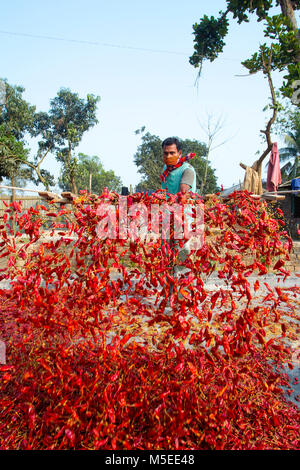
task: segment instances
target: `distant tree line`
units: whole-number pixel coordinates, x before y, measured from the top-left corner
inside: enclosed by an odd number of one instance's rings
[[[12,186],[25,186],[29,180],[37,185],[42,183],[45,189],[49,190],[57,184],[63,191],[70,191],[77,194],[81,189],[100,194],[106,186],[110,190],[120,192],[122,187],[122,179],[111,170],[106,170],[97,155],[90,156],[76,151],[85,133],[98,123],[97,116],[97,106],[101,98],[88,93],[85,99],[81,98],[77,94],[66,88],[61,88],[56,95],[50,102],[49,110],[38,112],[35,106],[27,102],[23,96],[25,89],[21,86],[13,86],[4,79],[0,81],[2,85],[2,95],[0,103],[0,182],[7,178]],[[160,174],[163,168],[161,139],[141,129],[135,133],[142,133],[142,142],[133,158],[135,163],[142,178],[136,189],[150,189],[155,190],[161,187]],[[217,190],[216,177],[207,159],[207,149],[206,145],[196,140],[183,139],[182,144],[183,153],[196,152],[196,158],[191,162],[196,170],[198,182],[202,184],[202,190],[207,193]],[[50,154],[54,155],[60,167],[60,175],[57,182],[49,169],[45,169],[47,158]],[[36,151],[33,156],[30,147],[30,142],[35,142]],[[5,88],[5,96],[3,96],[3,84]]]
[[[106,186],[110,190],[120,190],[122,185],[120,178],[111,170],[105,170],[98,156],[90,156],[80,153],[76,155],[76,149],[80,143],[84,134],[99,122],[96,117],[97,107],[100,97],[89,94],[83,99],[73,92],[66,88],[61,88],[56,95],[50,102],[49,112],[37,112],[36,107],[30,104],[23,98],[24,88],[20,86],[12,86],[5,80],[1,80],[2,88],[0,107],[0,181],[8,178],[12,186],[25,184],[29,180],[37,184],[42,183],[47,191],[56,184],[54,176],[47,170],[43,166],[48,155],[54,155],[61,168],[61,172],[58,182],[60,188],[77,194],[81,188],[101,193]],[[37,142],[37,150],[35,155],[31,156],[28,139]],[[5,94],[3,90],[3,84],[5,88]]]

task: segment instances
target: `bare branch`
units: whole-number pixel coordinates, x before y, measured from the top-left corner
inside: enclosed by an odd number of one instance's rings
[[[223,128],[225,123],[225,119],[221,116],[213,123],[213,115],[206,113],[207,117],[206,124],[203,124],[198,118],[199,125],[206,135],[208,140],[207,145],[207,150],[205,166],[205,171],[204,176],[201,182],[200,190],[200,194],[203,194],[204,187],[206,183],[208,170],[208,159],[211,152],[222,145],[227,141],[225,141],[217,145],[213,148],[212,146],[215,139],[218,134]]]

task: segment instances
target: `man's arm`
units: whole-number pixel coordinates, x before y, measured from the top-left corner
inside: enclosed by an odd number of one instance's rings
[[[183,173],[181,180],[180,187],[180,191],[184,193],[188,191],[189,191],[193,184],[194,178],[194,173],[192,169],[186,169]]]

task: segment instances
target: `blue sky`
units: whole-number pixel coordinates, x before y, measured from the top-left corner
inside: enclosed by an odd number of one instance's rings
[[[149,1],[121,0],[104,1],[100,0],[55,0],[44,2],[33,0],[15,0],[1,5],[0,32],[1,78],[6,78],[11,85],[22,85],[25,89],[24,97],[39,110],[48,110],[50,101],[61,87],[69,88],[83,98],[89,93],[101,96],[97,114],[100,123],[87,133],[78,148],[79,152],[99,156],[105,168],[114,170],[126,186],[138,184],[140,177],[132,159],[141,141],[134,131],[143,126],[151,133],[163,139],[173,135],[205,142],[206,136],[201,126],[206,124],[208,113],[216,120],[221,117],[225,123],[214,144],[226,143],[210,153],[211,166],[216,169],[217,182],[225,188],[244,180],[244,172],[238,163],[252,164],[257,157],[256,152],[266,148],[259,131],[263,128],[268,115],[262,111],[269,98],[269,85],[261,74],[241,78],[236,75],[247,75],[247,70],[239,63],[258,49],[260,43],[264,42],[263,26],[254,19],[248,24],[239,25],[232,23],[223,54],[213,63],[205,62],[201,77],[196,88],[197,70],[188,63],[193,51],[193,26],[204,14],[215,15],[225,7],[225,0],[206,1],[202,0],[153,0]],[[58,176],[60,166],[52,156],[44,166]],[[30,37],[29,35],[66,39],[65,41]],[[280,74],[274,74],[275,87],[280,84]],[[7,34],[3,32],[17,33],[27,35]]]

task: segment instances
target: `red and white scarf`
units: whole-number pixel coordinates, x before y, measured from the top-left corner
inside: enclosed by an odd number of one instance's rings
[[[161,181],[164,182],[165,182],[167,177],[171,171],[175,170],[175,169],[180,167],[183,163],[190,160],[195,157],[195,153],[190,153],[188,154],[180,157],[179,160],[176,165],[168,166],[167,167],[160,176]]]

